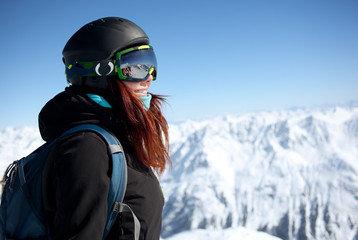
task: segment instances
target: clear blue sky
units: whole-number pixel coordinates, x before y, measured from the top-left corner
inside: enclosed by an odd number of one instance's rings
[[[21,0],[0,0],[0,27],[1,31],[0,58],[1,75],[0,98],[0,130],[7,126],[37,125],[37,116],[44,103],[67,87],[62,60],[62,49],[72,34],[85,24],[100,17],[115,16],[127,18],[141,26],[149,36],[157,54],[159,68],[157,81],[152,84],[151,92],[170,95],[169,101],[170,106],[166,108],[165,113],[170,123],[185,119],[226,114],[281,109],[292,107],[342,103],[358,99],[358,0],[247,0],[197,1],[193,0],[169,1],[127,1],[115,0],[111,1],[73,0],[69,1]]]

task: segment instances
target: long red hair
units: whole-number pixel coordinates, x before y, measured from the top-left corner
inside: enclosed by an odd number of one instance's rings
[[[152,94],[152,97],[149,110],[145,110],[140,100],[134,96],[130,89],[125,86],[121,81],[112,81],[112,88],[116,97],[116,104],[119,109],[117,113],[120,117],[124,124],[123,128],[128,137],[130,143],[134,149],[137,157],[144,165],[154,168],[159,175],[162,174],[165,169],[167,164],[171,165],[171,160],[169,154],[169,143],[168,124],[162,113],[161,108],[166,101],[164,96]]]

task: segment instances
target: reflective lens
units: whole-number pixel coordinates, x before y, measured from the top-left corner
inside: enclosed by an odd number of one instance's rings
[[[117,53],[116,58],[116,63],[118,74],[120,79],[128,81],[144,81],[151,75],[153,75],[153,80],[157,79],[156,78],[157,70],[157,64],[156,57],[154,51],[152,47],[148,45],[128,49]]]

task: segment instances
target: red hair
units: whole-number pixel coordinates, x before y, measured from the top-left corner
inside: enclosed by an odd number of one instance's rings
[[[164,96],[152,94],[152,97],[149,110],[145,110],[140,100],[133,95],[132,91],[128,88],[120,81],[114,81],[117,83],[113,87],[118,89],[119,93],[116,97],[116,103],[119,109],[118,113],[123,122],[123,127],[130,143],[134,149],[137,157],[143,164],[149,167],[153,167],[159,175],[164,171],[167,164],[171,164],[171,160],[169,154],[169,143],[168,124],[162,113],[161,108],[166,101]]]

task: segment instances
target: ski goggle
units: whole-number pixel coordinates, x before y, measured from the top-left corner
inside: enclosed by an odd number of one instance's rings
[[[132,81],[137,82],[146,81],[151,74],[156,81],[157,73],[157,64],[156,57],[154,51],[152,47],[148,45],[142,45],[144,46],[135,47],[124,50],[116,53],[116,58],[114,61],[113,59],[101,61],[91,62],[78,61],[66,64],[66,75],[68,79],[75,77],[88,76],[86,77],[105,76],[111,76],[118,75],[119,79],[127,81]]]
[[[153,80],[156,80],[157,68],[157,64],[156,57],[154,51],[152,47],[148,45],[145,45],[137,47],[131,48],[121,51],[116,54],[116,70],[120,79],[130,81],[144,81],[151,75],[153,76]]]

